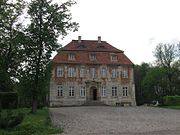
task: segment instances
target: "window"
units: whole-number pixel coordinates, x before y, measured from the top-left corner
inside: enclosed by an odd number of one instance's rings
[[[128,78],[128,69],[123,69],[122,74],[122,78]]]
[[[74,92],[74,88],[75,87],[71,86],[69,88],[69,96],[72,97],[75,95]]]
[[[111,54],[111,61],[117,61],[117,55],[113,54],[112,56]]]
[[[81,78],[85,76],[85,69],[84,68],[80,68],[80,76]]]
[[[63,77],[64,73],[64,71],[63,67],[58,66],[57,69],[57,77]]]
[[[94,78],[96,77],[96,69],[95,68],[91,68],[91,77]]]
[[[117,96],[117,87],[112,87],[112,96]]]
[[[80,97],[85,97],[86,94],[85,87],[82,86],[80,90]]]
[[[104,66],[101,70],[101,74],[102,78],[105,78],[107,74],[107,71],[105,67]]]
[[[117,73],[116,69],[112,69],[112,78],[116,78],[117,77]]]
[[[106,96],[106,91],[105,87],[102,87],[101,90],[101,96],[104,97]]]
[[[123,97],[127,97],[128,95],[128,87],[123,87]]]
[[[68,56],[68,59],[71,60],[75,60],[75,54],[70,53]]]
[[[58,98],[59,96],[63,96],[63,88],[60,84],[57,88],[57,94]]]
[[[90,55],[90,59],[91,61],[95,61],[96,59],[96,54],[95,53],[91,53]]]
[[[68,69],[68,77],[75,77],[76,75],[75,68],[71,67],[69,68]]]

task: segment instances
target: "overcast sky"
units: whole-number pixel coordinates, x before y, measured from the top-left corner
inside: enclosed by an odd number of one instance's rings
[[[76,0],[77,4],[72,7],[71,10],[73,20],[79,23],[80,27],[78,31],[74,33],[72,32],[66,37],[62,41],[60,38],[59,43],[63,45],[63,46],[70,42],[72,39],[76,39],[81,35],[83,40],[97,40],[98,35],[102,37],[102,40],[106,41],[119,49],[123,50],[126,55],[131,59],[134,64],[139,64],[142,62],[154,62],[153,52],[156,45],[160,42],[165,42],[180,41],[180,0]]]

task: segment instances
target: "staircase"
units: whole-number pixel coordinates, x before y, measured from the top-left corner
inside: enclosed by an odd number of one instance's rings
[[[105,104],[103,102],[95,100],[91,101],[85,101],[87,102],[82,105],[86,106],[105,106]]]

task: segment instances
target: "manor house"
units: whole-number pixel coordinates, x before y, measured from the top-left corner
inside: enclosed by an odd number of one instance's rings
[[[50,84],[50,94],[49,98],[50,106],[62,106],[85,105],[91,102],[95,104],[118,105],[129,105],[133,106],[136,105],[135,96],[134,76],[133,69],[133,64],[125,54],[122,50],[117,49],[105,41],[101,41],[101,36],[96,40],[82,40],[80,35],[77,40],[73,40],[68,44],[62,48],[62,50],[52,59],[53,65],[52,77]]]

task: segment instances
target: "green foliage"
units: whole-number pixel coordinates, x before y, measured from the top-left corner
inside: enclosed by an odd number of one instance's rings
[[[5,109],[7,109],[10,108],[8,109],[17,108],[18,102],[18,93],[14,92],[0,92],[0,108]]]
[[[46,109],[38,110],[37,113],[33,114],[31,113],[26,113],[28,112],[31,110],[27,109],[29,110],[25,109],[26,115],[22,123],[17,126],[13,129],[4,130],[0,130],[0,134],[9,135],[45,135],[61,133],[62,131],[62,129],[58,128],[53,128],[51,125],[51,121],[50,121],[48,109]]]
[[[180,106],[180,96],[165,96],[164,95],[163,100],[164,105],[169,106]]]
[[[23,44],[24,40],[23,39],[24,35],[21,28],[22,24],[18,21],[18,18],[22,15],[22,11],[24,7],[24,2],[21,0],[12,1],[8,0],[1,0],[0,3],[0,51],[0,90],[5,92],[8,91],[12,91],[13,89],[13,83],[15,79],[19,73],[20,65],[23,60]]]
[[[16,126],[21,123],[24,117],[23,113],[19,111],[8,110],[4,110],[0,112],[0,129],[14,128]]]
[[[47,90],[46,90],[49,79],[46,74],[49,73],[49,69],[50,59],[52,52],[58,50],[59,46],[57,42],[57,38],[61,35],[63,37],[67,35],[69,31],[76,31],[79,25],[75,22],[71,22],[72,19],[71,14],[69,11],[69,7],[71,7],[76,2],[70,0],[60,5],[52,3],[52,1],[50,0],[32,0],[29,5],[28,8],[28,13],[30,21],[30,23],[27,28],[26,31],[26,37],[25,39],[27,44],[25,46],[25,58],[26,58],[24,67],[23,78],[24,88],[25,86],[27,92],[31,98],[32,104],[32,112],[36,111],[39,100],[42,96],[40,95],[44,95],[47,94]]]

